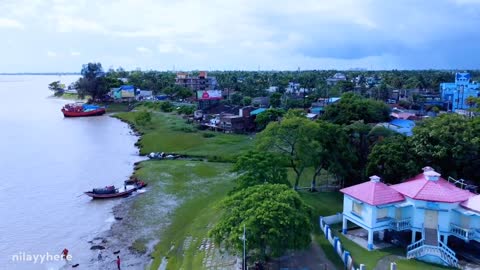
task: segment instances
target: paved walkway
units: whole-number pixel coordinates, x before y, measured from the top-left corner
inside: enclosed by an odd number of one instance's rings
[[[278,269],[287,270],[335,270],[336,268],[334,264],[327,258],[323,250],[318,244],[312,237],[312,242],[309,248],[305,250],[301,251],[297,251],[289,254],[280,258],[269,264],[267,269],[272,270],[280,270]]]

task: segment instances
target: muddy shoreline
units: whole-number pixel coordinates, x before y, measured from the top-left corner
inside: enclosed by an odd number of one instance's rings
[[[92,256],[88,268],[91,269],[117,269],[115,259],[120,255],[122,267],[138,269],[143,269],[150,264],[152,259],[150,255],[154,247],[158,240],[152,241],[146,244],[146,250],[139,250],[134,247],[135,242],[144,235],[152,232],[145,228],[133,217],[132,213],[134,204],[138,197],[144,195],[137,191],[133,195],[126,198],[122,198],[120,202],[111,209],[115,220],[107,231],[102,232],[88,242],[91,246]],[[131,130],[130,133],[138,138],[134,145],[140,151],[140,147],[139,142],[143,134],[136,129],[135,125],[117,117],[110,115],[112,117],[127,124]],[[134,166],[130,177],[134,176],[142,161],[134,162]],[[143,192],[149,192],[147,187]],[[162,194],[157,195],[162,197]]]

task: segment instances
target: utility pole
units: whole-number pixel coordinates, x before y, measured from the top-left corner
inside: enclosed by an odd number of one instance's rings
[[[248,269],[246,267],[246,232],[245,225],[244,223],[243,230],[243,238],[242,236],[243,244],[243,270],[244,270]]]

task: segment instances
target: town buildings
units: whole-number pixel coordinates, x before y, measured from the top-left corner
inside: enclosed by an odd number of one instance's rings
[[[176,77],[175,84],[184,87],[189,88],[193,91],[216,90],[217,88],[217,82],[215,77],[208,77],[207,72],[205,71],[200,71],[198,76],[192,76],[185,72],[179,72]]]
[[[440,89],[441,97],[448,111],[465,110],[471,107],[470,106],[467,101],[468,97],[480,97],[480,85],[476,82],[471,80],[471,77],[469,73],[463,72],[465,73],[455,73],[455,82],[447,83],[440,83]]]
[[[348,221],[368,231],[367,249],[374,250],[374,234],[381,242],[386,231],[407,232],[411,235],[410,244],[407,248],[407,258],[415,258],[430,262],[456,267],[458,263],[455,253],[448,245],[448,238],[455,238],[464,242],[473,241],[480,242],[480,196],[465,188],[463,181],[449,180],[444,179],[430,167],[425,167],[422,173],[402,183],[390,186],[381,182],[379,176],[372,176],[370,181],[342,189],[344,196],[342,233],[348,234]]]
[[[342,73],[336,73],[331,77],[326,79],[327,85],[334,85],[340,81],[345,81],[347,80],[346,76]]]

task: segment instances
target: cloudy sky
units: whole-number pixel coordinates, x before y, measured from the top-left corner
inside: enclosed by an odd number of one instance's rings
[[[81,64],[91,61],[101,62],[105,68],[121,66],[128,70],[137,68],[162,70],[223,69],[261,70],[332,69],[366,68],[371,69],[409,69],[450,68],[467,69],[480,68],[480,0],[282,0],[73,0],[0,0],[0,72],[22,72],[79,71]]]

